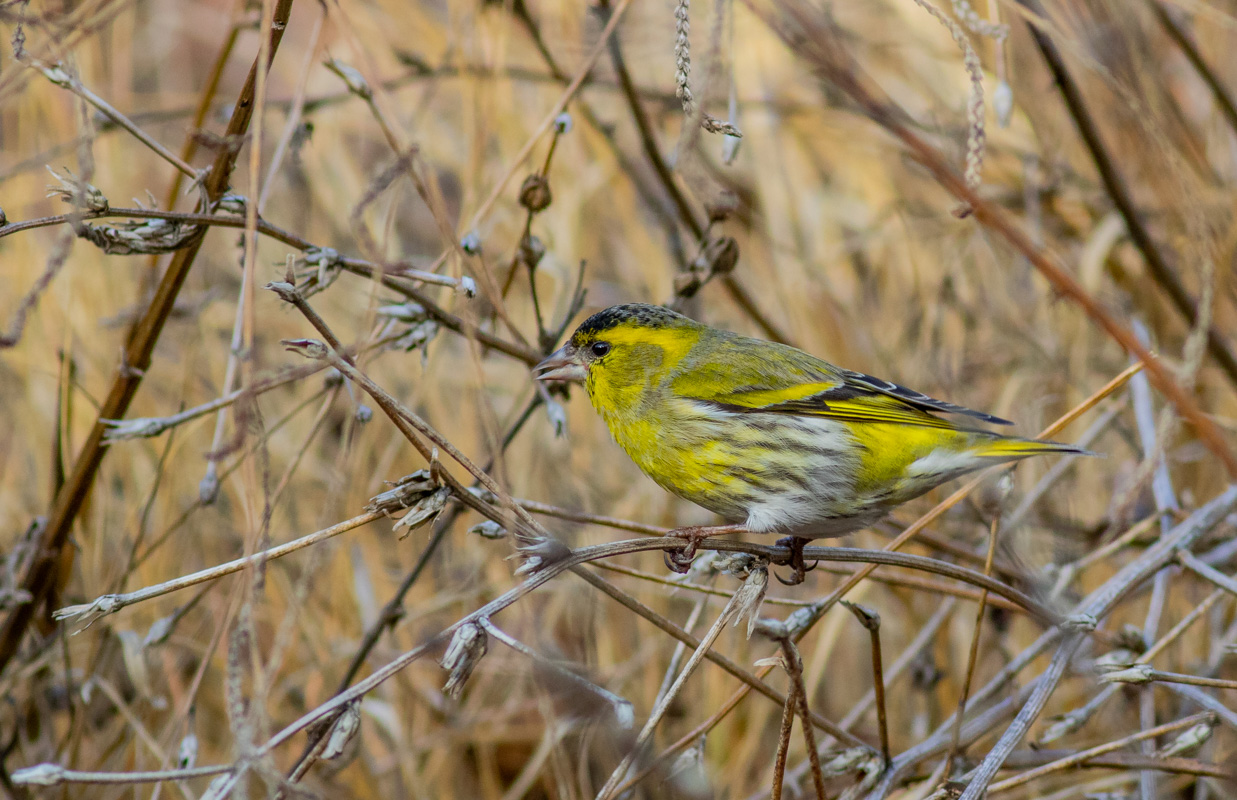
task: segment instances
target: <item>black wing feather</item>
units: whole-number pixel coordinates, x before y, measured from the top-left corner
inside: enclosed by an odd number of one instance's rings
[[[990,424],[1005,425],[1013,425],[1011,421],[934,398],[895,383],[862,373],[846,370],[841,370],[848,384],[854,384],[893,397],[906,403],[911,406],[924,410],[964,415],[979,419]],[[844,392],[849,387],[845,384],[834,391]]]

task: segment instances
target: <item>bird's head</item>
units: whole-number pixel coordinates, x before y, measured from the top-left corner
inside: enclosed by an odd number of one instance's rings
[[[566,344],[534,368],[534,376],[539,380],[587,382],[590,392],[600,379],[610,385],[621,386],[649,381],[651,373],[676,363],[699,338],[704,326],[665,307],[643,304],[627,304],[608,308],[591,316],[578,327]]]

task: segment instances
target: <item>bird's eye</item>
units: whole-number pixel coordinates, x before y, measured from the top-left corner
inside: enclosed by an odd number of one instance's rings
[[[599,358],[603,357],[609,353],[611,349],[611,345],[607,342],[601,341],[596,341],[590,347],[590,352],[594,357]]]

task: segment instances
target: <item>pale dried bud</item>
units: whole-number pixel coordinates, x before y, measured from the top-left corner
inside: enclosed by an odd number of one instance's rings
[[[194,732],[190,730],[181,741],[178,750],[177,766],[181,769],[186,769],[191,768],[195,765],[199,752],[199,741]]]
[[[472,230],[461,239],[460,244],[461,249],[467,254],[471,256],[475,256],[480,254],[482,250],[482,243],[480,235],[476,230]]]
[[[865,628],[870,631],[876,631],[880,629],[881,619],[878,613],[874,610],[850,601],[842,600],[841,604],[851,611]]]
[[[1179,735],[1171,742],[1156,752],[1157,757],[1164,758],[1186,756],[1191,754],[1200,748],[1211,738],[1216,722],[1214,716],[1212,719],[1196,724]]]
[[[59,62],[53,65],[43,67],[39,70],[48,80],[54,84],[63,88],[72,88],[73,84],[73,79]]]
[[[273,292],[283,301],[292,304],[299,300],[299,295],[294,285],[284,281],[274,281],[266,284],[263,288]]]
[[[873,752],[867,747],[853,747],[844,750],[822,765],[822,769],[825,775],[830,777],[842,775],[860,769]]]
[[[125,420],[101,419],[100,422],[107,428],[102,439],[106,442],[114,442],[129,439],[154,437],[168,429],[169,423],[165,418],[135,418],[137,419]]]
[[[1013,103],[1013,96],[1012,89],[1006,81],[1002,80],[997,85],[993,94],[993,106],[998,125],[1002,128],[1008,128],[1012,119]]]
[[[1099,677],[1102,682],[1112,683],[1145,684],[1154,681],[1155,670],[1150,665],[1144,664],[1137,664],[1127,668],[1104,673]]]
[[[329,350],[325,344],[315,339],[304,338],[306,339],[289,339],[281,340],[281,344],[289,351],[313,360],[328,360]]]
[[[456,292],[463,295],[467,298],[471,299],[476,297],[478,290],[475,280],[470,276],[465,275],[459,278],[455,288]]]
[[[1121,648],[1108,652],[1094,660],[1094,666],[1098,672],[1107,672],[1124,669],[1135,664],[1138,658],[1138,654],[1128,649]]]
[[[1075,614],[1064,619],[1061,624],[1064,629],[1082,632],[1089,632],[1094,631],[1098,623],[1096,619],[1093,615],[1085,614]]]
[[[544,404],[547,417],[554,431],[556,437],[561,437],[565,435],[567,428],[567,416],[564,406],[560,403],[552,399],[547,399]]]
[[[311,247],[304,251],[295,263],[307,267],[297,275],[297,289],[303,297],[308,298],[330,286],[342,272],[342,259],[337,251],[332,248],[323,248]]]
[[[393,482],[384,482],[392,488],[373,497],[365,507],[366,511],[380,511],[386,513],[407,508],[440,488],[427,469],[420,469]]]
[[[477,535],[483,538],[491,540],[498,540],[506,538],[509,535],[507,530],[498,523],[492,520],[485,520],[469,528],[468,533]]]
[[[220,487],[220,481],[212,463],[208,468],[207,472],[203,478],[199,483],[199,502],[203,505],[210,505],[214,503],[217,498]]]
[[[1075,710],[1056,718],[1053,723],[1049,725],[1038,741],[1042,745],[1058,740],[1078,730],[1086,721],[1085,715],[1079,710]]]
[[[78,178],[68,168],[64,168],[65,175],[59,174],[47,167],[49,173],[60,182],[60,186],[48,186],[47,197],[60,196],[64,201],[84,210],[97,213],[105,213],[109,207],[107,199],[98,188]]]
[[[95,225],[83,224],[75,231],[79,236],[97,246],[105,253],[111,255],[130,255],[161,254],[173,252],[186,246],[196,239],[200,232],[198,226],[186,226],[179,222],[160,219],[149,219],[138,221],[121,222],[115,225]]]
[[[73,605],[53,611],[52,616],[56,621],[70,620],[83,625],[82,630],[89,627],[93,622],[102,617],[118,611],[123,606],[118,595],[114,594],[107,594],[100,597],[88,604]]]
[[[323,63],[326,68],[342,79],[350,92],[367,101],[373,98],[372,89],[362,74],[356,69],[337,59],[331,59]]]
[[[560,134],[568,133],[572,130],[573,124],[573,120],[570,114],[564,111],[555,117],[554,124],[555,133]]]
[[[354,702],[347,705],[332,727],[326,744],[320,756],[327,761],[337,758],[341,755],[348,744],[355,736],[359,730],[361,722],[361,716],[359,704]]]
[[[443,688],[444,694],[453,699],[458,699],[462,692],[463,687],[477,665],[487,652],[488,646],[488,636],[479,624],[469,622],[457,629],[440,662],[441,667],[449,671],[449,676]]]
[[[412,324],[423,322],[428,319],[428,315],[424,307],[417,303],[409,301],[398,305],[388,305],[379,307],[376,312],[379,316],[383,316],[401,322]]]
[[[245,215],[248,200],[242,195],[231,193],[223,195],[215,205],[216,212],[228,213],[236,215]]]
[[[402,539],[430,520],[437,517],[442,511],[451,495],[451,490],[447,487],[443,487],[417,501],[395,525],[393,531],[397,532],[402,528],[408,529],[399,536]]]
[[[524,536],[517,545],[517,552],[508,558],[524,558],[524,563],[513,572],[514,576],[521,577],[532,575],[547,567],[571,556],[571,549],[555,538],[544,536]]]
[[[735,594],[735,616],[733,625],[737,626],[742,619],[747,618],[747,638],[750,639],[756,628],[760,607],[767,592],[769,576],[767,566],[761,565],[750,570],[744,584]]]
[[[391,346],[406,351],[422,348],[438,334],[440,327],[438,323],[432,320],[427,320],[410,327],[408,331],[393,342]]]
[[[178,616],[174,614],[163,617],[157,620],[152,624],[143,640],[142,644],[143,648],[147,648],[160,645],[164,643],[170,635]]]
[[[373,417],[373,412],[372,408],[365,404],[359,402],[354,411],[354,417],[357,422],[361,424],[365,424],[371,421]]]
[[[725,574],[729,574],[741,580],[746,580],[751,570],[761,565],[765,562],[759,557],[747,553],[737,552],[727,553],[717,552],[711,561],[712,570]]]
[[[65,775],[65,769],[58,764],[44,763],[14,771],[10,777],[13,783],[19,785],[54,786],[63,782]]]

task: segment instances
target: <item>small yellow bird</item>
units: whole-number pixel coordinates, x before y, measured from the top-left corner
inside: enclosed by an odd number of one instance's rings
[[[583,381],[590,399],[615,439],[644,473],[665,489],[720,515],[728,525],[676,529],[689,543],[670,566],[684,570],[700,541],[708,536],[738,532],[789,534],[796,584],[804,578],[802,548],[808,539],[840,536],[869,526],[897,506],[947,481],[982,468],[1043,453],[1088,454],[1067,444],[1012,437],[959,424],[936,414],[964,415],[988,423],[1008,425],[1008,421],[926,396],[896,384],[835,366],[795,348],[714,329],[661,306],[629,304],[604,309],[581,324],[565,345],[534,368],[538,380]]]

